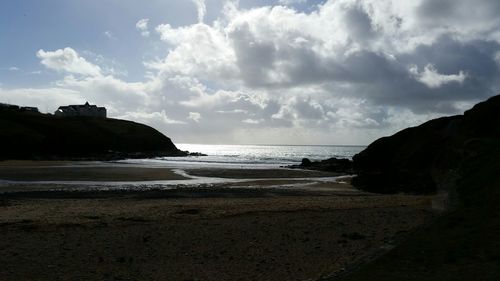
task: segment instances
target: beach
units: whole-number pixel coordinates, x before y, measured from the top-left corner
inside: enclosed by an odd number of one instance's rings
[[[358,191],[349,184],[349,177],[332,180],[335,175],[322,172],[282,169],[224,169],[216,168],[192,169],[152,168],[103,163],[9,161],[0,163],[0,178],[4,180],[0,189],[0,280],[272,280],[319,280],[344,274],[386,252],[418,227],[429,223],[437,215],[431,208],[432,196],[390,195],[379,195]],[[111,188],[96,188],[96,184],[86,186],[86,181],[110,182]],[[162,189],[164,181],[175,183]],[[131,185],[127,188],[121,188],[124,182]],[[68,180],[74,184],[57,184]]]

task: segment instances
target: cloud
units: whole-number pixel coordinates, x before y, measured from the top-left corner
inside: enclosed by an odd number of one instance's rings
[[[207,8],[206,7],[205,0],[192,0],[196,6],[197,7],[198,21],[200,23],[202,23],[206,14],[206,13]]]
[[[7,69],[10,71],[19,71],[20,69],[20,68],[13,66],[12,66]]]
[[[217,113],[224,114],[248,114],[248,111],[246,110],[238,109],[234,109],[232,110],[220,110],[216,111]]]
[[[69,89],[64,89],[57,87],[51,88],[42,88],[44,89],[30,88],[4,89],[0,88],[0,100],[7,103],[25,106],[37,106],[41,112],[53,112],[57,109],[59,105],[68,104],[76,104],[85,102],[84,98],[77,92]]]
[[[185,124],[185,122],[177,120],[172,119],[167,116],[164,110],[160,112],[154,112],[150,113],[142,112],[128,112],[123,115],[117,117],[123,119],[136,120],[140,122],[153,125],[157,127],[160,127],[165,124],[171,124],[180,125]]]
[[[196,24],[186,27],[174,28],[167,24],[161,24],[156,29],[163,41],[174,46],[165,59],[153,63],[149,62],[146,65],[154,69],[160,70],[165,72],[210,80],[216,83],[225,83],[233,78],[236,79],[239,71],[235,63],[236,59],[235,52],[223,31],[217,29],[205,24]]]
[[[261,123],[265,121],[264,119],[258,119],[260,120],[253,119],[247,118],[249,119],[245,119],[240,122],[250,124],[254,124],[256,125]]]
[[[280,0],[277,2],[283,5],[300,4],[305,3],[308,1],[306,0]]]
[[[210,23],[203,23],[207,9],[205,1],[194,1],[198,11],[198,22],[189,25],[175,26],[165,22],[154,27],[161,41],[158,45],[166,56],[144,62],[147,73],[142,81],[132,82],[119,78],[92,55],[84,53],[80,56],[71,48],[49,52],[40,50],[38,56],[45,67],[63,73],[64,77],[52,83],[58,92],[57,99],[65,103],[64,92],[73,100],[88,99],[108,107],[110,115],[147,123],[181,141],[193,142],[216,141],[223,135],[227,142],[320,143],[366,143],[378,137],[438,116],[458,113],[478,101],[500,92],[500,6],[497,1],[435,0],[400,1],[394,0],[328,0],[302,10],[298,8],[317,1],[279,1],[283,6],[259,6],[240,9],[237,1],[226,1],[219,17]],[[136,23],[136,29],[148,35],[153,28],[146,18]],[[81,56],[90,57],[95,64],[89,62]]]
[[[78,77],[69,75],[58,81],[57,80],[56,85],[63,89],[70,89],[81,94],[87,100],[91,100],[95,103],[103,104],[112,109],[111,114],[114,111],[122,112],[139,107],[146,107],[149,103],[153,103],[147,89],[148,85],[143,83],[132,83],[123,81],[112,76]]]
[[[145,37],[149,37],[150,33],[148,29],[149,19],[145,18],[146,19],[140,19],[136,24],[136,29],[141,32],[141,35]]]
[[[110,31],[109,30],[102,33],[109,39],[114,39],[112,40],[116,39],[115,35]]]
[[[41,59],[41,64],[50,69],[60,72],[66,72],[70,73],[83,75],[88,76],[101,76],[101,69],[100,67],[89,62],[82,57],[80,57],[76,51],[71,48],[67,47],[63,49],[59,49],[55,51],[45,51],[41,48],[37,53],[37,57]]]
[[[189,112],[188,120],[189,119],[190,119],[197,123],[199,123],[201,118],[201,114],[197,112]]]
[[[434,65],[430,64],[427,64],[422,72],[419,72],[417,66],[411,66],[409,70],[411,74],[413,74],[417,80],[426,85],[430,88],[438,88],[445,84],[452,82],[456,82],[461,83],[464,81],[467,76],[463,71],[460,71],[459,74],[451,74],[447,75],[438,73]]]
[[[451,99],[472,100],[491,95],[496,82],[493,73],[497,73],[498,69],[495,58],[498,50],[498,43],[489,40],[492,25],[476,19],[476,29],[483,29],[482,33],[464,34],[444,24],[423,28],[429,19],[418,13],[425,1],[402,4],[397,1],[354,1],[345,0],[326,2],[310,13],[301,12],[289,7],[264,7],[245,10],[233,10],[226,17],[211,25],[194,25],[178,28],[159,28],[162,38],[174,46],[161,67],[171,72],[194,76],[214,82],[219,86],[244,87],[263,90],[269,93],[284,93],[294,89],[315,87],[319,85],[333,97],[362,98],[374,103],[405,107],[416,112],[433,111],[448,113],[452,109],[444,106]],[[418,78],[407,71],[415,65],[423,70]],[[444,72],[436,73],[425,67],[429,64]],[[215,57],[219,58],[213,64],[207,60]],[[481,72],[480,65],[486,66],[489,70]],[[196,45],[200,38],[207,39]]]

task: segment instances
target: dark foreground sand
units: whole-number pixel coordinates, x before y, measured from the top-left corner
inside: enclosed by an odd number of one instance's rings
[[[273,188],[251,189],[231,184],[179,190],[153,190],[142,192],[119,191],[97,192],[36,191],[36,185],[27,192],[11,192],[0,194],[0,280],[243,280],[317,280],[347,271],[387,250],[417,227],[430,222],[435,215],[430,208],[431,197],[419,196],[383,196],[357,192],[347,184],[329,183],[291,189],[275,187],[288,182],[267,180],[261,182],[256,175],[252,184],[273,185]],[[0,166],[0,179],[3,171],[13,169],[16,165]],[[28,189],[19,185],[19,191]],[[229,171],[219,171],[218,175]]]

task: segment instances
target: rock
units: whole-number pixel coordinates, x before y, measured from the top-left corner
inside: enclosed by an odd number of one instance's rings
[[[311,160],[307,158],[303,158],[300,165],[304,167],[308,167],[312,165],[312,164]]]
[[[497,140],[500,135],[500,96],[495,96],[484,102],[478,104],[461,115],[440,118],[429,121],[419,126],[406,129],[391,136],[378,139],[361,152],[353,157],[353,168],[357,175],[352,182],[356,187],[367,191],[383,193],[395,193],[399,192],[414,193],[431,193],[448,188],[452,185],[449,181],[458,178],[454,174],[473,153],[470,148],[477,142],[480,147],[482,140]]]
[[[345,159],[331,158],[326,160],[318,161],[312,161],[307,158],[303,158],[300,165],[293,165],[288,168],[296,168],[314,170],[333,172],[337,173],[346,174],[350,174],[353,172],[352,167],[352,163],[349,159]]]
[[[187,155],[189,156],[193,156],[197,157],[202,156],[207,156],[207,154],[199,153],[201,152],[192,152],[186,151]]]
[[[323,167],[324,170],[329,171],[337,172],[350,173],[352,172],[352,161],[348,159],[331,158],[326,160],[321,161],[319,165]]]

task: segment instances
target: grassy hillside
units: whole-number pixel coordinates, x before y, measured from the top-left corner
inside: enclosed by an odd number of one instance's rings
[[[145,125],[129,121],[106,118],[78,117],[59,117],[37,113],[2,110],[0,114],[0,159],[40,159],[75,158],[126,157],[154,155],[182,155],[169,138],[152,128]]]

